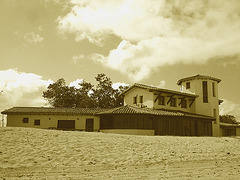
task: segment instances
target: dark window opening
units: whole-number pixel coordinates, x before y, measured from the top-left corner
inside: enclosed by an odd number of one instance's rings
[[[190,82],[187,82],[186,85],[186,89],[190,89]]]
[[[171,98],[170,103],[171,108],[172,107],[176,107],[176,98]]]
[[[133,104],[137,104],[137,96],[135,97],[133,97]]]
[[[202,83],[203,93],[203,103],[208,103],[208,92],[207,81],[203,81]]]
[[[23,118],[22,122],[24,123],[28,123],[29,122],[29,118]]]
[[[187,100],[183,99],[181,104],[181,108],[187,108]]]
[[[215,88],[215,83],[213,81],[212,84],[213,97],[216,97]]]
[[[34,121],[34,125],[40,125],[40,121],[41,120],[37,119]]]
[[[75,129],[75,120],[58,120],[58,126],[57,124],[58,129]]]
[[[213,117],[217,118],[215,117],[217,117],[217,113],[216,109],[213,109]]]
[[[143,96],[139,96],[140,100],[139,98],[139,103],[143,103]]]
[[[165,100],[164,96],[159,96],[158,101],[158,105],[165,105]]]

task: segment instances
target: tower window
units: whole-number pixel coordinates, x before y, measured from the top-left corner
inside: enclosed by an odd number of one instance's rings
[[[213,109],[213,117],[215,117],[216,119],[217,115],[217,110],[215,109]],[[215,119],[214,124],[217,124],[217,121]]]
[[[215,87],[215,83],[213,81],[212,83],[212,87],[213,97],[216,97]]]
[[[217,115],[216,109],[213,109],[213,117],[215,117],[216,119]]]
[[[143,96],[139,96],[140,100],[139,98],[139,103],[143,103]]]
[[[202,81],[203,95],[203,103],[208,103],[208,92],[207,81]]]
[[[190,82],[187,82],[186,85],[186,89],[190,89]]]

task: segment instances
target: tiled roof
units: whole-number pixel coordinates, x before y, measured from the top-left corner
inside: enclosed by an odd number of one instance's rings
[[[179,91],[177,91],[166,89],[156,87],[142,84],[136,83],[134,84],[126,90],[120,94],[120,96],[126,93],[132,89],[138,87],[138,88],[147,89],[150,91],[164,92],[165,93],[174,94],[183,96],[194,97],[194,98],[199,96],[196,96],[198,95],[188,93],[184,93]]]
[[[109,114],[147,114],[152,115],[169,116],[179,116],[192,117],[199,118],[212,119],[216,119],[214,118],[209,116],[201,115],[190,113],[185,112],[181,111],[176,111],[163,109],[159,109],[143,108],[135,107],[127,105],[125,106],[123,106],[116,108],[111,109],[97,113],[98,115]]]
[[[9,109],[8,109],[1,112],[3,114],[23,114],[21,113],[28,114],[86,114],[93,115],[106,109],[94,108],[60,108],[42,107],[14,107]]]
[[[222,80],[214,77],[203,75],[198,75],[200,74],[193,76],[185,78],[180,79],[177,83],[177,85],[181,85],[182,82],[188,81],[196,79],[200,79],[213,80],[218,82],[218,83]]]
[[[193,117],[197,118],[214,119],[213,117],[195,114],[183,112],[184,111],[177,111],[162,109],[141,108],[127,105],[111,109],[90,108],[60,108],[40,107],[15,107],[5,110],[0,113],[5,114],[66,114],[87,115],[93,115],[114,114],[146,114],[150,115],[171,116],[178,116]]]
[[[240,127],[240,124],[236,124],[226,123],[220,122],[220,126],[223,127]]]

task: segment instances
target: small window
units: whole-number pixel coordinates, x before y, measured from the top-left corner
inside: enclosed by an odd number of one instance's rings
[[[213,109],[213,117],[215,117],[216,119],[217,115],[216,109]]]
[[[158,105],[165,105],[165,100],[164,96],[159,96],[158,101]]]
[[[41,120],[37,119],[34,121],[34,125],[40,125],[40,121]]]
[[[207,81],[202,81],[203,95],[203,103],[208,103],[208,90]]]
[[[29,118],[23,118],[22,122],[24,123],[28,123],[29,122]]]
[[[133,104],[137,104],[137,96],[135,97],[133,97]]]
[[[187,100],[183,99],[181,101],[181,108],[187,108]]]
[[[215,88],[215,83],[213,81],[212,84],[213,97],[216,97]]]
[[[139,103],[143,103],[143,96],[139,96]]]
[[[170,103],[171,108],[172,107],[176,107],[176,98],[171,98]]]
[[[186,89],[190,89],[190,82],[187,82],[186,85]]]
[[[213,109],[213,117],[217,118],[215,117],[217,117],[217,113],[216,109]],[[217,124],[217,121],[215,119],[214,124]]]

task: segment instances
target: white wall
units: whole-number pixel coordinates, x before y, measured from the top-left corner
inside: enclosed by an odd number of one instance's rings
[[[139,97],[142,96],[143,96],[143,105],[145,105],[149,108],[152,108],[153,106],[153,93],[146,89],[138,88],[133,88],[133,89],[126,93],[124,97],[124,105],[138,106],[135,104],[133,104],[133,97],[137,96],[137,101],[139,106],[140,105],[139,101]]]
[[[236,127],[236,136],[240,136],[240,127]]]
[[[216,122],[213,122],[212,126],[213,128],[213,136],[220,136],[221,132],[220,133],[219,116],[219,106],[218,99],[219,101],[218,94],[218,84],[216,81],[204,79],[194,79],[196,80],[187,81],[182,83],[182,88],[183,92],[185,92],[190,93],[188,92],[194,93],[200,97],[197,97],[196,100],[196,111],[195,113],[214,117],[214,109],[216,109],[216,113],[215,118],[216,116]],[[208,103],[203,103],[203,92],[202,81],[207,81],[208,91]],[[213,81],[215,84],[215,97],[213,97],[213,92],[212,85]],[[190,89],[186,89],[186,83],[189,82],[190,82]]]
[[[153,102],[154,109],[162,109],[177,110],[187,112],[195,113],[195,103],[194,101],[192,105],[191,106],[190,108],[189,106],[191,102],[190,99],[191,99],[193,98],[186,97],[185,100],[187,100],[187,108],[182,108],[180,104],[180,107],[179,104],[181,101],[182,100],[178,98],[182,98],[182,96],[176,95],[174,95],[174,99],[175,97],[177,102],[176,105],[176,107],[171,107],[170,105],[170,101],[168,105],[167,102],[168,102],[170,98],[168,96],[172,95],[170,94],[164,93],[160,93],[162,94],[160,95],[165,97],[165,105],[160,105],[158,104],[158,100],[155,102],[154,103],[155,99],[159,96],[158,95],[154,95]]]
[[[8,115],[7,118],[7,126],[18,127],[28,127],[43,128],[47,128],[51,127],[53,128],[57,128],[58,120],[75,120],[75,129],[81,130],[85,130],[86,119],[89,118],[93,118],[94,120],[94,131],[98,131],[100,127],[100,118],[99,116],[83,115]],[[34,120],[36,119],[40,119],[40,125],[34,125]],[[24,123],[22,122],[23,118],[29,118],[29,122],[28,123]]]

